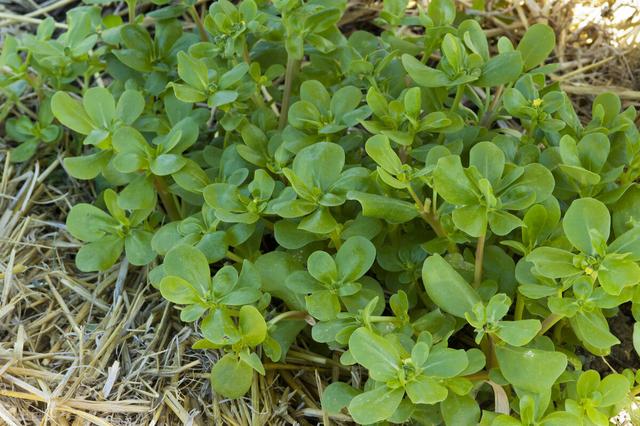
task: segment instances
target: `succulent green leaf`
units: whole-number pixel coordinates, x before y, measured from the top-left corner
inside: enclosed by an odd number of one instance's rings
[[[538,393],[548,392],[558,378],[565,370],[567,366],[567,357],[562,353],[531,348],[521,347],[496,346],[496,354],[500,370],[507,381],[515,387],[523,390]]]
[[[396,348],[390,341],[366,328],[362,326],[352,334],[349,340],[349,349],[352,355],[357,362],[369,370],[370,377],[377,381],[385,382],[393,379],[401,367],[401,361],[400,356]]]
[[[101,271],[105,271],[115,264],[120,257],[124,246],[123,241],[119,236],[113,235],[107,235],[95,241],[89,243],[81,247],[76,256],[76,264],[80,270],[84,272]]]
[[[447,398],[448,392],[447,388],[443,386],[435,379],[424,375],[420,375],[413,381],[406,384],[405,388],[408,396],[414,404],[435,404],[444,400]]]
[[[389,139],[383,135],[377,135],[370,138],[366,143],[365,148],[369,156],[384,170],[392,174],[398,174],[402,172],[402,163],[400,159],[390,146]]]
[[[88,135],[94,129],[95,125],[85,110],[81,102],[73,99],[70,95],[65,92],[56,92],[51,99],[51,109],[56,118],[65,126],[83,135]]]
[[[474,306],[481,301],[478,294],[450,264],[437,253],[425,259],[422,270],[422,277],[425,288],[430,299],[440,308],[446,312],[461,318],[464,318],[465,313],[471,312]]]
[[[581,198],[572,202],[565,214],[562,224],[566,236],[573,246],[582,252],[589,254],[595,254],[599,244],[608,240],[610,232],[611,223],[609,211],[603,203],[593,198]]]
[[[249,391],[253,378],[253,370],[250,365],[242,361],[235,354],[226,354],[219,360],[215,364],[211,372],[211,383],[214,391],[227,398],[239,398]]]
[[[402,64],[409,75],[419,86],[432,88],[437,87],[445,87],[451,84],[449,78],[443,71],[426,66],[414,57],[406,54],[402,55]]]
[[[363,237],[359,236],[355,236],[347,239],[337,252],[336,257],[336,263],[339,276],[343,281],[356,281],[366,273],[371,267],[375,261],[376,253],[375,247],[370,241]]]
[[[553,29],[547,25],[539,23],[535,24],[528,28],[517,47],[517,51],[522,54],[524,70],[527,71],[543,63],[555,47],[556,38]]]
[[[371,217],[375,218],[384,219],[391,223],[404,223],[409,221],[418,216],[417,208],[411,203],[401,200],[380,195],[367,193],[358,191],[350,191],[346,194],[348,199],[358,201],[362,207],[362,214],[367,217]]]
[[[387,419],[392,416],[400,404],[404,395],[404,390],[401,388],[391,389],[385,386],[381,386],[363,393],[354,397],[349,404],[348,409],[354,421],[359,424],[366,425],[375,423]]]
[[[208,263],[204,254],[199,250],[193,247],[185,245],[179,245],[168,252],[165,256],[163,266],[166,276],[176,276],[192,284],[200,294],[208,294],[210,285],[210,272]]]

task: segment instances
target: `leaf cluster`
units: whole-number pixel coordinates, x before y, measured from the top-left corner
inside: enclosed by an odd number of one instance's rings
[[[362,383],[343,376],[324,390],[321,402],[326,413],[348,413],[358,424],[397,423],[504,426],[509,425],[605,425],[639,387],[631,369],[601,377],[581,354],[607,356],[620,340],[608,326],[625,304],[640,321],[640,140],[636,111],[609,92],[596,97],[590,122],[580,121],[567,95],[547,75],[556,69],[548,58],[556,45],[553,29],[540,23],[530,27],[516,46],[507,38],[488,39],[475,17],[456,9],[452,0],[434,0],[417,14],[406,15],[406,0],[387,0],[376,22],[382,34],[357,31],[345,36],[338,26],[347,5],[344,0],[215,1],[202,16],[191,1],[156,1],[141,15],[134,0],[128,1],[129,18],[115,14],[108,1],[96,0],[68,12],[66,29],[58,32],[49,18],[33,34],[18,39],[7,35],[0,60],[0,89],[16,105],[22,94],[32,90],[41,102],[37,118],[17,117],[6,121],[7,136],[18,144],[13,161],[26,161],[42,143],[65,150],[64,168],[72,178],[95,181],[100,196],[91,204],[77,204],[68,212],[67,231],[84,244],[75,257],[81,271],[107,271],[124,255],[131,265],[148,267],[150,282],[198,332],[196,348],[220,353],[211,373],[212,388],[223,397],[239,398],[251,389],[255,374],[265,374],[263,358],[281,362],[297,337],[315,340],[321,353],[364,372]],[[640,326],[633,340],[640,346]]]

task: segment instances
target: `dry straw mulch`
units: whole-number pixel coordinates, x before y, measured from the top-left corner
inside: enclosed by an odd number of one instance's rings
[[[0,424],[15,425],[47,424],[60,425],[124,425],[223,424],[228,425],[349,424],[348,416],[329,417],[319,409],[319,395],[323,387],[338,375],[360,381],[358,369],[347,369],[306,347],[304,338],[291,350],[285,364],[266,364],[267,377],[256,376],[252,392],[240,401],[220,400],[211,392],[207,375],[218,354],[190,349],[197,337],[191,326],[180,323],[173,308],[148,284],[145,269],[131,268],[125,260],[104,274],[80,274],[73,265],[73,255],[79,245],[65,230],[64,221],[71,204],[92,199],[92,187],[67,179],[60,164],[64,152],[44,152],[28,165],[9,165],[6,148],[11,142],[0,140]],[[588,116],[592,96],[606,90],[618,92],[626,105],[640,105],[640,79],[636,71],[640,65],[640,5],[637,0],[597,1],[560,0],[504,2],[487,0],[487,12],[479,13],[490,36],[508,36],[515,41],[528,25],[544,21],[556,28],[559,44],[555,54],[561,68],[551,77],[573,96],[580,111]],[[65,9],[80,3],[76,0],[60,0],[37,3],[30,0],[0,0],[0,37],[4,32],[34,31],[33,25],[49,13],[62,23]],[[373,21],[382,3],[378,1],[353,0],[342,24],[346,32],[358,28],[377,31]],[[469,8],[472,0],[459,0],[460,8]],[[0,103],[0,112],[9,113],[10,105]]]

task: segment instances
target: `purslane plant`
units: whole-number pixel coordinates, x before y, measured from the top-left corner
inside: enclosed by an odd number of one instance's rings
[[[221,354],[211,371],[212,390],[225,397],[241,397],[251,388],[254,374],[264,374],[262,356],[281,362],[297,337],[323,342],[327,358],[338,352],[343,366],[361,366],[363,384],[343,377],[323,390],[322,407],[327,412],[348,414],[361,425],[379,422],[460,425],[605,425],[640,389],[632,369],[600,377],[583,354],[607,356],[621,340],[608,328],[623,304],[640,321],[640,139],[633,107],[623,110],[619,98],[608,92],[595,97],[591,121],[582,123],[565,93],[546,76],[557,68],[547,60],[555,45],[554,31],[541,23],[530,27],[516,46],[506,37],[488,40],[478,21],[456,9],[452,0],[433,0],[416,14],[407,14],[405,0],[387,0],[377,21],[381,35],[358,31],[343,35],[338,26],[347,4],[344,0],[267,0],[217,1],[201,17],[191,1],[154,1],[146,16],[136,15],[137,1],[131,0],[124,20],[102,1],[73,9],[67,16],[67,29],[59,32],[47,18],[35,34],[16,39],[6,35],[0,62],[0,88],[11,104],[21,109],[20,96],[31,90],[41,103],[37,116],[10,118],[6,124],[6,137],[17,144],[12,160],[26,161],[43,142],[64,152],[64,168],[74,179],[95,180],[99,196],[94,204],[78,204],[69,211],[66,230],[84,244],[75,258],[81,271],[107,271],[124,255],[131,265],[147,267],[151,283],[202,336],[193,347]],[[640,351],[640,326],[635,326],[634,341]],[[195,20],[195,28],[185,24],[184,14]]]

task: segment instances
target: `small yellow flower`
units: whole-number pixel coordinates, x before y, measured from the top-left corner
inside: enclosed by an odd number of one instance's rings
[[[536,99],[532,101],[532,105],[537,108],[538,107],[543,103],[543,100],[539,98]]]
[[[584,270],[585,273],[590,276],[594,273],[594,269],[591,267],[586,267]]]

